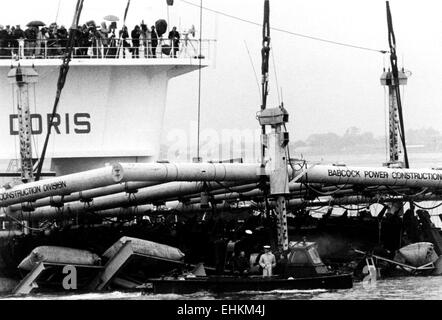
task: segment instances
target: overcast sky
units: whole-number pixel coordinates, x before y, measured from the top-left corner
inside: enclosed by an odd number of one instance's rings
[[[272,31],[272,46],[279,85],[282,89],[285,105],[291,115],[290,130],[292,140],[304,139],[309,135],[315,133],[335,132],[341,135],[348,127],[355,126],[382,136],[385,131],[384,89],[380,85],[379,79],[384,65],[388,65],[388,57],[376,52],[356,49],[319,42],[279,32]],[[258,126],[255,116],[261,102],[253,69],[246,48],[247,43],[256,72],[260,72],[261,29],[256,26],[204,11],[203,34],[205,38],[218,38],[216,65],[203,71],[202,100],[202,127],[218,130],[233,128],[254,128]],[[413,72],[403,98],[405,124],[406,128],[419,128],[431,126],[439,130],[442,117],[442,33],[441,2],[437,0],[420,1],[392,0],[391,5],[400,63]],[[360,1],[350,0],[271,0],[271,26],[294,32],[375,49],[388,49],[385,1],[381,0]],[[171,81],[169,92],[165,130],[178,129],[191,130],[190,122],[196,120],[198,89],[198,72]],[[16,0],[2,2],[0,24],[25,24],[31,20],[38,19],[50,23],[57,18],[58,0]],[[263,0],[204,0],[204,6],[249,20],[261,22],[263,14]],[[128,21],[129,28],[143,19],[149,24],[160,18],[167,18],[166,0],[132,0]],[[107,14],[122,16],[126,5],[126,0],[86,0],[81,21],[95,19],[98,23]],[[199,30],[199,10],[179,0],[175,0],[175,5],[169,9],[170,23],[184,29],[194,24]],[[68,27],[71,23],[76,0],[62,0],[57,21]],[[278,99],[274,66],[271,62],[271,86],[269,107],[277,106]],[[187,0],[198,4],[199,0]]]

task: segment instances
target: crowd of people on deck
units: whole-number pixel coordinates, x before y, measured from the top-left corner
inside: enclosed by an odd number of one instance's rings
[[[167,35],[168,41],[158,34],[155,26],[148,27],[144,22],[130,30],[125,25],[118,31],[116,22],[109,23],[103,22],[98,27],[93,20],[73,30],[67,30],[65,26],[53,23],[48,26],[42,25],[29,25],[23,30],[20,25],[10,26],[0,25],[0,59],[23,58],[46,58],[64,56],[71,34],[74,48],[73,57],[79,57],[116,58],[120,57],[127,58],[155,58],[159,55],[165,55],[175,58],[180,50],[180,34],[175,26]]]

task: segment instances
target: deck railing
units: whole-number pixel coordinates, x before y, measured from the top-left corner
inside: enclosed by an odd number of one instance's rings
[[[96,40],[92,41],[86,46],[74,46],[73,59],[145,59],[166,58],[189,59],[209,59],[213,53],[216,40],[206,39],[201,41],[201,57],[199,53],[200,47],[200,41],[195,39],[181,39],[178,47],[174,47],[174,43],[168,39],[158,39],[158,45],[154,47],[151,41],[143,40],[139,40],[139,46],[130,39],[111,39],[107,40]],[[17,60],[26,59],[60,59],[65,55],[67,40],[44,40],[32,41],[19,39],[15,43],[7,45],[0,42],[0,59],[13,59]]]

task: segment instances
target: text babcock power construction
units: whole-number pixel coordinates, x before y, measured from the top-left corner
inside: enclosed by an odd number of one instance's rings
[[[420,172],[422,173],[414,172],[406,172],[394,171],[390,173],[386,171],[369,171],[349,170],[340,169],[336,170],[328,170],[328,176],[331,177],[358,178],[379,179],[386,179],[390,178],[390,174],[392,179],[418,180],[427,180],[442,181],[442,173],[438,173]]]

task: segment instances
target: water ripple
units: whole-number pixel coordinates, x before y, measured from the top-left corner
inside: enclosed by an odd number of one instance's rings
[[[395,279],[381,280],[377,281],[374,287],[366,288],[362,282],[355,282],[353,289],[341,290],[277,290],[269,292],[252,292],[248,291],[236,293],[214,294],[206,292],[201,292],[187,295],[169,294],[154,295],[152,294],[144,294],[140,292],[118,292],[63,295],[64,296],[44,295],[37,295],[22,297],[6,297],[3,299],[12,300],[18,299],[35,300],[147,300],[405,300],[442,300],[442,277],[404,277]]]

